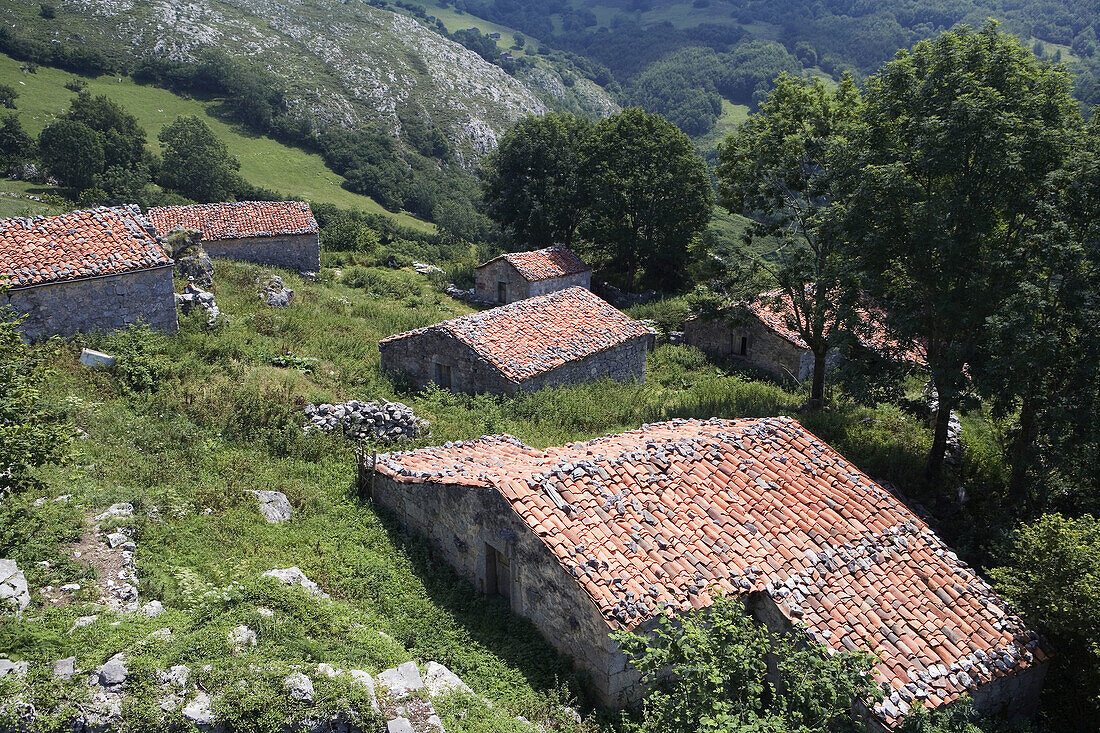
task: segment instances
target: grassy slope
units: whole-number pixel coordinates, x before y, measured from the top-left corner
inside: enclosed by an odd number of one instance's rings
[[[704,153],[716,150],[719,144],[724,141],[727,136],[748,119],[750,108],[746,105],[735,104],[723,98],[722,103],[722,113],[716,122],[715,126],[710,132],[695,138],[694,142],[699,150]]]
[[[0,218],[4,218],[43,215],[62,213],[63,209],[44,202],[37,201],[27,198],[28,195],[38,197],[54,192],[51,187],[0,178]],[[15,198],[11,196],[5,194],[15,194]]]
[[[373,671],[409,658],[441,660],[498,703],[499,721],[451,719],[447,729],[476,733],[514,730],[513,714],[535,718],[553,694],[555,681],[572,682],[567,665],[549,650],[528,623],[511,615],[499,602],[479,597],[431,556],[421,541],[404,535],[350,493],[354,475],[351,451],[339,438],[302,432],[300,406],[313,400],[398,398],[433,423],[432,443],[509,432],[538,447],[586,438],[670,417],[790,414],[805,396],[722,369],[693,349],[663,346],[651,355],[645,385],[588,384],[513,398],[401,392],[379,369],[377,338],[465,312],[468,308],[432,290],[423,278],[407,271],[355,271],[368,285],[355,289],[323,279],[312,283],[282,274],[299,297],[285,312],[260,305],[254,293],[255,267],[218,262],[216,288],[219,305],[233,320],[224,330],[209,331],[195,318],[184,319],[177,336],[101,336],[39,349],[50,350],[54,372],[44,394],[51,407],[88,433],[67,465],[43,471],[44,489],[17,497],[5,508],[21,517],[0,539],[26,572],[32,588],[83,580],[89,570],[58,553],[78,533],[82,514],[69,504],[32,505],[36,496],[69,494],[88,512],[121,500],[137,506],[137,556],[143,599],[160,598],[171,614],[158,622],[126,620],[114,627],[111,615],[70,635],[73,618],[92,612],[91,607],[32,608],[23,621],[0,621],[0,653],[43,661],[73,654],[85,670],[126,648],[138,664],[163,668],[171,664],[214,665],[201,679],[208,690],[233,692],[232,678],[248,677],[252,695],[228,712],[241,718],[265,710],[287,713],[277,676],[291,663],[310,669],[319,661]],[[875,475],[901,481],[917,473],[929,436],[917,421],[893,409],[870,410],[843,404],[807,424]],[[83,344],[124,355],[143,345],[161,372],[159,392],[127,394],[116,374],[87,371],[76,359]],[[260,572],[297,565],[333,595],[333,604],[320,603],[259,583]],[[244,489],[283,490],[297,509],[288,525],[265,524]],[[227,633],[241,623],[259,632],[257,651],[240,657],[228,654]],[[312,375],[269,366],[273,356],[288,353],[319,359]],[[173,641],[161,646],[141,642],[150,631],[166,625],[177,629]],[[319,695],[333,701],[347,692],[318,679]],[[274,621],[262,621],[253,610],[260,605],[276,610]],[[265,674],[249,667],[260,660],[277,671]],[[147,713],[127,711],[135,725]]]
[[[250,183],[266,187],[287,195],[393,217],[399,224],[423,231],[435,231],[432,225],[404,213],[389,213],[371,198],[350,192],[340,186],[341,177],[326,167],[320,156],[287,146],[267,137],[250,134],[223,122],[209,112],[215,103],[185,98],[158,88],[136,84],[127,78],[101,77],[88,82],[87,89],[94,94],[105,94],[132,113],[148,133],[151,148],[158,147],[156,137],[160,130],[179,116],[194,115],[201,116],[241,163],[241,172]],[[74,93],[63,86],[75,76],[63,71],[42,67],[34,74],[22,73],[19,62],[0,54],[0,79],[16,87],[21,94],[17,101],[17,112],[28,131],[35,135],[67,108]]]

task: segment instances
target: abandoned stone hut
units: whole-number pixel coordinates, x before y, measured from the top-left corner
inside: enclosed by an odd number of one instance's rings
[[[724,309],[714,318],[691,317],[684,325],[684,342],[700,349],[710,356],[735,359],[780,377],[802,382],[813,376],[814,355],[798,332],[788,298],[777,290],[761,294],[754,299]],[[886,334],[880,320],[867,310],[862,310],[863,327],[855,337],[861,346],[882,358],[920,365],[925,363],[920,348],[900,344]],[[835,349],[826,357],[830,368],[839,363],[840,355]]]
[[[178,230],[201,232],[201,244],[210,256],[268,265],[301,272],[318,273],[320,268],[319,228],[308,203],[302,202],[258,202],[220,203],[151,208],[147,214],[161,237]]]
[[[1020,717],[1032,713],[1045,674],[1049,649],[965,562],[905,505],[791,418],[676,420],[593,440],[538,451],[507,435],[383,455],[363,472],[364,491],[405,525],[427,536],[446,560],[481,591],[506,597],[513,611],[534,621],[548,641],[591,675],[595,691],[606,704],[618,705],[640,696],[639,678],[608,633],[618,629],[650,631],[659,612],[692,613],[708,608],[716,593],[740,596],[756,620],[773,630],[801,634],[833,651],[866,649],[878,657],[873,671],[886,696],[867,713],[872,729],[893,729],[918,702],[935,709],[968,693],[980,713]]]
[[[540,250],[503,254],[484,263],[476,268],[475,297],[485,302],[504,304],[572,287],[591,289],[591,269],[575,254],[564,246],[554,246]]]
[[[652,339],[650,330],[580,286],[536,297],[385,338],[379,344],[383,370],[405,373],[418,388],[432,383],[457,392],[513,394],[520,390],[535,391],[546,386],[572,384],[606,377],[619,381],[644,381],[646,354]]]
[[[173,263],[157,240],[152,226],[136,206],[75,211],[57,216],[0,220],[0,282],[9,286],[0,301],[25,317],[21,333],[30,341],[54,335],[70,336],[78,332],[119,329],[141,321],[155,328],[174,333],[178,327],[173,286]]]

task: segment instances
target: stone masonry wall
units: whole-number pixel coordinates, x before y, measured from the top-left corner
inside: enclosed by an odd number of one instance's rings
[[[403,525],[427,537],[446,561],[480,592],[487,592],[489,547],[508,558],[510,580],[505,594],[514,612],[531,620],[551,645],[573,658],[575,665],[591,674],[594,690],[604,704],[618,704],[617,691],[637,683],[637,674],[626,670],[626,657],[613,649],[608,627],[595,603],[558,562],[544,543],[522,522],[502,496],[493,488],[426,483],[404,484],[366,470],[364,491],[377,503],[394,515]]]
[[[530,283],[529,293],[529,297],[535,297],[577,286],[591,290],[591,270],[562,277],[543,280]]]
[[[390,342],[380,343],[381,365],[384,371],[405,373],[416,388],[424,388],[436,381],[436,363],[449,366],[451,370],[451,388],[455,391],[479,393],[512,394],[516,389],[516,385],[504,378],[500,372],[466,345],[444,332],[430,330],[413,336]]]
[[[644,381],[648,336],[640,336],[581,360],[570,362],[518,384],[507,379],[491,364],[461,342],[447,334],[436,331],[429,331],[396,341],[379,343],[383,370],[407,374],[416,388],[423,388],[436,381],[436,364],[449,365],[451,372],[451,389],[458,392],[506,394],[511,395],[520,390],[535,391],[543,387],[578,383],[607,377],[619,381]]]
[[[298,272],[320,272],[320,252],[318,234],[309,234],[257,237],[223,240],[203,240],[202,246],[212,258],[223,258],[268,265]]]
[[[743,324],[730,322],[723,319],[706,320],[694,318],[685,323],[685,343],[697,347],[711,356],[734,359],[769,372],[779,377],[801,381],[812,374],[812,354],[806,349],[802,349],[776,334],[755,318],[750,318]],[[739,354],[742,336],[747,338],[746,356]],[[804,354],[810,359],[805,361]]]
[[[70,336],[78,332],[120,329],[142,320],[153,328],[174,333],[178,328],[173,282],[173,268],[168,266],[103,277],[66,281],[12,290],[4,300],[18,312],[27,316],[22,326],[23,336],[32,341],[53,335]]]
[[[606,378],[621,382],[631,382],[644,383],[646,358],[648,349],[649,335],[643,335],[631,339],[619,345],[599,352],[584,359],[570,362],[526,380],[519,385],[521,390],[533,392],[548,386],[554,386],[574,384]]]
[[[477,269],[475,279],[475,294],[478,299],[488,302],[504,304],[513,302],[531,297],[530,284],[510,263],[503,259],[498,259]],[[498,284],[501,280],[506,283],[506,301],[502,303],[498,300]]]

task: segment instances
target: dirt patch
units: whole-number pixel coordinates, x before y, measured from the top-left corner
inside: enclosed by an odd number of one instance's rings
[[[131,529],[125,527],[103,530],[94,515],[90,514],[85,518],[84,531],[79,541],[65,548],[63,552],[75,562],[88,564],[95,572],[96,580],[83,582],[78,590],[68,586],[43,588],[41,594],[53,605],[63,605],[76,600],[89,600],[115,611],[132,611],[137,609],[138,596],[136,570],[133,559],[134,545]]]

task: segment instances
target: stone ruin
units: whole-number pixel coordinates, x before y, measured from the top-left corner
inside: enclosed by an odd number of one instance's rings
[[[305,427],[305,431],[318,430],[325,432],[335,432],[338,428],[349,440],[391,443],[416,440],[430,434],[429,422],[415,416],[413,409],[399,402],[378,401],[366,402],[352,400],[345,403],[335,404],[307,405],[304,411],[309,421]]]

